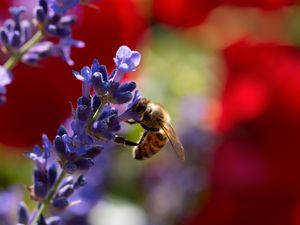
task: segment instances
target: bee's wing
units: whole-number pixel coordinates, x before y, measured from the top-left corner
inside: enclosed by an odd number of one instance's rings
[[[163,121],[160,120],[158,121],[160,126],[163,130],[167,136],[171,144],[179,159],[183,161],[185,160],[185,154],[184,149],[181,142],[179,138],[176,134],[175,131],[171,125],[171,124],[163,122]]]

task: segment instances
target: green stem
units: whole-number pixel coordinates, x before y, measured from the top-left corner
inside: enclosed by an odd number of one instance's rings
[[[108,97],[109,96],[105,95],[101,97],[100,96],[101,103],[100,105],[94,114],[91,120],[86,127],[86,133],[91,136],[93,136],[99,139],[103,139],[101,137],[97,137],[91,130],[91,128],[93,124],[98,118],[102,110],[106,103],[108,103]]]
[[[36,225],[39,219],[41,214],[48,208],[50,204],[52,199],[56,193],[58,188],[66,173],[63,171],[62,171],[54,186],[53,187],[47,197],[42,203],[39,208],[34,218],[30,224],[31,225]]]
[[[34,36],[23,45],[19,50],[19,51],[14,53],[6,62],[6,63],[2,66],[8,70],[12,70],[20,60],[23,55],[35,44],[39,42],[39,41],[43,39],[44,35],[42,31],[37,31]]]
[[[106,95],[100,98],[101,102],[100,106],[98,108],[92,118],[88,126],[88,129],[90,129],[92,125],[98,118],[105,104],[108,103],[108,100]]]

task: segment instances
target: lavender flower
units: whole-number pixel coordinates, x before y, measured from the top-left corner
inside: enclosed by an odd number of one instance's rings
[[[72,176],[68,176],[63,179],[66,174],[73,174],[87,170],[95,165],[95,157],[101,153],[106,143],[113,142],[117,133],[121,128],[119,111],[113,107],[111,103],[121,104],[130,102],[133,98],[133,101],[128,105],[131,106],[138,100],[138,92],[136,91],[134,97],[131,92],[137,87],[134,82],[119,83],[114,80],[115,71],[109,76],[105,66],[94,60],[91,67],[84,66],[80,72],[72,71],[77,79],[82,81],[82,96],[78,98],[77,107],[72,109],[73,119],[71,123],[72,134],[68,133],[64,127],[60,126],[53,142],[49,140],[46,135],[42,135],[43,144],[42,148],[38,146],[34,147],[32,152],[25,155],[35,161],[36,167],[33,174],[33,184],[29,189],[32,200],[37,200],[40,204],[51,203],[52,208],[59,211],[63,210],[79,203],[81,200],[70,200],[71,196],[80,188],[86,184],[85,178],[82,174],[76,179]],[[30,220],[25,206],[21,204],[19,211],[19,221],[27,222]],[[34,215],[33,213],[31,217],[37,219],[38,216],[37,224],[56,224],[57,220],[51,223],[41,215]]]
[[[36,167],[34,171],[33,177],[34,183],[29,189],[30,190],[31,198],[35,200],[41,201],[46,198],[46,197],[56,181],[57,177],[57,166],[55,161],[51,157],[52,148],[53,148],[52,144],[46,135],[43,135],[43,150],[39,146],[35,146],[33,152],[24,155],[35,161]]]
[[[80,0],[49,0],[49,7],[55,12],[53,13],[60,14],[58,15],[64,14],[69,10],[73,8],[80,3]]]
[[[71,176],[65,178],[62,183],[58,188],[56,192],[52,194],[51,191],[57,181],[58,177],[58,172],[59,168],[57,163],[58,159],[53,150],[54,147],[52,143],[45,134],[43,137],[43,149],[36,145],[32,153],[27,154],[25,155],[35,161],[36,167],[34,171],[33,178],[33,185],[29,188],[30,194],[32,199],[42,203],[43,202],[50,197],[53,198],[51,202],[53,208],[58,210],[62,210],[70,206],[78,203],[78,201],[69,201],[68,198],[78,189],[86,184],[84,176],[80,176],[76,179]],[[25,216],[24,209],[20,208],[19,216],[19,220],[25,220],[24,218],[29,216]],[[60,128],[58,132],[62,135],[62,128]],[[59,163],[63,163],[60,160]],[[44,224],[49,224],[48,222]]]
[[[122,104],[130,101],[133,96],[131,92],[136,88],[135,82],[120,83],[113,80],[114,76],[114,72],[109,76],[105,65],[100,65],[98,61],[94,60],[91,67],[86,66],[81,69],[81,73],[73,71],[74,76],[83,82],[82,86],[83,94],[78,100],[76,109],[73,109],[73,120],[71,123],[73,134],[69,134],[64,127],[60,127],[54,140],[53,145],[45,135],[43,136],[44,148],[44,154],[39,147],[35,147],[33,152],[26,155],[37,162],[37,167],[42,168],[35,172],[36,189],[41,191],[34,194],[38,198],[44,198],[49,191],[49,174],[45,174],[50,170],[46,168],[50,155],[54,155],[54,160],[59,162],[61,168],[66,172],[72,174],[79,171],[88,169],[94,165],[94,158],[101,153],[103,147],[103,143],[114,140],[116,133],[121,128],[118,110],[113,107],[110,103],[115,103]],[[136,92],[133,100],[136,101],[138,97]],[[94,93],[91,97],[90,93]]]
[[[72,199],[80,199],[81,203],[72,207],[62,215],[62,219],[67,225],[76,224],[86,225],[90,224],[88,221],[89,213],[94,206],[102,199],[104,194],[105,194],[104,190],[109,183],[112,177],[114,177],[114,170],[116,161],[114,160],[116,156],[114,155],[116,148],[116,146],[109,143],[104,145],[105,147],[102,153],[101,152],[101,157],[97,157],[95,160],[95,166],[90,169],[85,175],[88,182],[86,186],[77,191],[72,197]]]
[[[71,37],[72,30],[71,27],[76,21],[75,17],[71,15],[65,15],[68,10],[76,6],[80,1],[68,0],[40,0],[38,6],[36,6],[34,10],[35,18],[37,24],[41,30],[46,33],[52,35],[62,38]]]
[[[36,44],[31,48],[30,48],[28,52],[23,55],[22,60],[23,61],[29,64],[35,64],[41,60],[42,59],[48,57],[51,53],[51,52],[54,47],[54,43],[49,41],[44,41]]]
[[[30,48],[24,54],[22,57],[22,61],[28,63],[35,63],[46,57],[52,56],[56,56],[60,57],[70,65],[74,64],[70,57],[70,51],[71,47],[83,48],[85,44],[81,41],[77,41],[72,38],[72,31],[71,27],[76,21],[74,16],[59,14],[49,11],[49,7],[52,7],[67,4],[62,1],[52,1],[48,2],[45,0],[40,0],[38,6],[35,7],[35,20],[40,30],[44,33],[56,36],[60,38],[60,40],[58,44],[48,41],[41,42],[37,43]],[[21,15],[25,12],[25,7],[13,7],[9,9],[13,18],[5,21],[5,26],[0,28],[0,39],[5,48],[6,52],[13,52],[18,51],[23,44],[31,38],[31,26],[29,21],[20,19]]]
[[[65,61],[70,65],[74,65],[73,61],[70,57],[71,47],[82,48],[85,46],[83,41],[74,40],[72,37],[72,31],[71,26],[76,22],[76,18],[72,15],[65,15],[68,10],[76,6],[79,2],[79,0],[73,1],[75,0],[40,0],[38,5],[35,9],[35,18],[41,30],[47,34],[56,36],[60,38],[59,44],[53,44],[51,51],[48,51],[46,56],[57,56],[61,58]],[[34,54],[31,53],[31,60],[39,57],[35,57],[41,54],[38,52],[34,52]]]
[[[31,32],[29,23],[30,24],[28,20],[22,20],[20,19],[22,14],[26,11],[25,7],[20,6],[22,7],[11,7],[9,11],[10,11],[12,18],[13,19],[9,19],[4,22],[4,27],[0,27],[0,38],[2,45],[3,45],[6,52],[11,52],[15,51],[30,38],[30,36]]]
[[[48,217],[50,218],[45,219],[43,215],[41,215],[37,223],[37,225],[57,225],[61,224],[61,220],[60,217],[56,216]]]
[[[122,121],[127,121],[131,119],[135,120],[136,121],[140,121],[141,119],[139,114],[132,110],[132,109],[137,103],[141,98],[141,97],[140,93],[136,90],[133,97],[131,101],[128,105],[126,111],[122,113],[119,117],[119,120]]]
[[[74,63],[70,56],[72,47],[82,48],[85,46],[84,42],[73,39],[71,26],[77,21],[73,15],[66,15],[67,11],[79,4],[79,0],[39,0],[37,5],[34,9],[34,23],[30,24],[30,20],[21,19],[22,14],[26,11],[25,7],[12,7],[9,9],[12,18],[5,21],[4,26],[0,27],[0,39],[1,49],[3,52],[11,55],[7,62],[10,63],[5,64],[7,71],[2,67],[0,67],[0,104],[5,103],[5,86],[11,82],[11,76],[7,70],[11,70],[20,60],[29,64],[36,64],[41,60],[47,57],[52,56],[59,57],[65,61],[70,65],[74,65]],[[59,38],[59,42],[57,44],[50,41],[43,41],[41,40],[48,36],[55,36]],[[32,25],[36,26],[38,30],[33,36],[32,34]]]
[[[136,51],[131,51],[127,46],[121,46],[118,50],[114,59],[116,63],[116,69],[109,75],[107,70],[104,65],[100,65],[98,61],[94,60],[91,68],[87,67],[82,67],[81,74],[75,70],[73,73],[77,79],[83,81],[83,88],[84,96],[89,96],[91,86],[92,86],[98,97],[106,96],[109,102],[116,104],[123,104],[128,102],[133,98],[132,92],[136,87],[135,82],[129,82],[121,84],[120,82],[125,72],[134,72],[139,63],[141,58],[140,53]],[[127,70],[124,69],[126,66]]]
[[[136,67],[139,65],[141,58],[141,57],[140,53],[136,51],[132,51],[126,46],[121,46],[118,50],[114,59],[117,69],[117,71],[114,77],[114,81],[119,83],[125,73],[130,72],[134,72],[136,71]]]
[[[25,203],[24,202],[20,202],[18,212],[18,224],[27,224],[29,221],[29,215],[30,217],[28,209]]]
[[[59,43],[58,44],[54,46],[50,55],[53,56],[57,56],[61,58],[65,61],[67,62],[67,64],[71,66],[74,65],[74,61],[72,60],[70,56],[71,54],[71,48],[74,47],[79,48],[83,48],[85,47],[85,43],[82,41],[73,39],[70,35],[69,37],[63,38],[61,38]]]
[[[57,191],[56,195],[54,197],[52,202],[52,206],[57,210],[62,210],[66,209],[66,208],[77,204],[81,202],[79,200],[73,201],[71,201],[67,198],[69,198],[74,194],[75,190],[76,190],[86,185],[86,182],[84,176],[79,176],[76,181],[71,175],[64,180],[62,185],[61,185]]]
[[[81,41],[75,40],[70,37],[66,37],[68,38],[61,38],[61,39],[58,44],[54,44],[53,42],[47,41],[40,42],[36,44],[31,48],[30,48],[28,52],[23,55],[22,60],[23,61],[30,64],[36,64],[41,60],[51,56],[59,57],[66,61],[68,65],[72,66],[74,63],[70,56],[72,47],[81,48],[85,47],[85,43]]]
[[[1,65],[0,67],[0,105],[4,103],[5,103],[6,99],[5,95],[6,93],[6,85],[10,84],[12,81],[12,73],[11,73],[3,67]]]

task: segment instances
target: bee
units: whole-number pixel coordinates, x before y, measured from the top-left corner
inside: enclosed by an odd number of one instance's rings
[[[181,142],[179,138],[176,134],[170,122],[170,115],[161,104],[155,103],[150,100],[145,98],[142,98],[137,101],[137,103],[131,107],[131,112],[136,113],[141,120],[130,120],[126,122],[130,124],[139,123],[145,130],[141,138],[138,143],[133,142],[125,139],[125,138],[117,136],[114,141],[128,146],[134,146],[133,151],[133,155],[134,159],[139,160],[143,160],[149,158],[160,151],[165,145],[169,140],[178,158],[183,161],[185,157],[184,149]]]

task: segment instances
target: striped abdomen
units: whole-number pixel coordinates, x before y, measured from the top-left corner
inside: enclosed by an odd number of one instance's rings
[[[134,159],[141,160],[143,160],[149,158],[153,155],[160,151],[163,146],[167,143],[167,137],[164,132],[164,131],[161,130],[157,132],[145,132],[141,140],[139,145],[133,148],[133,155]]]

